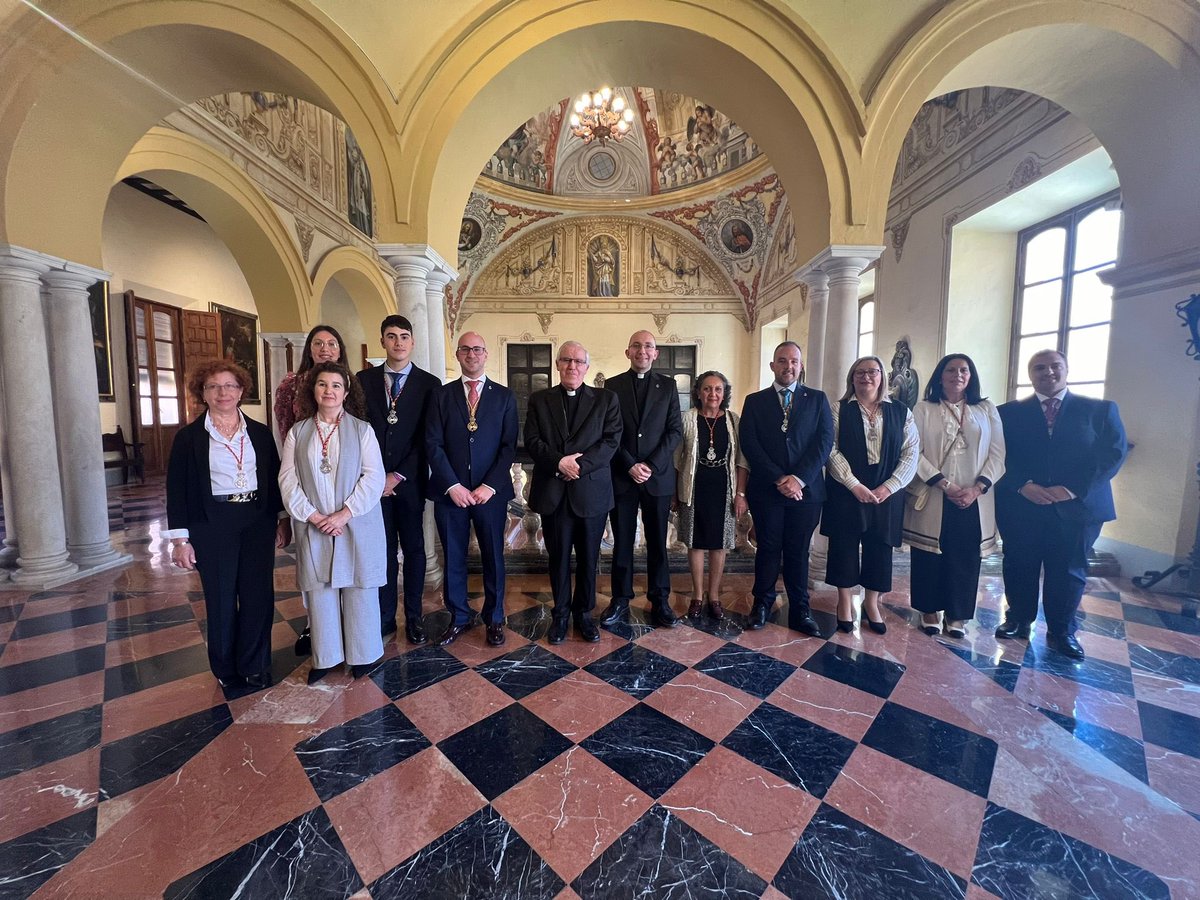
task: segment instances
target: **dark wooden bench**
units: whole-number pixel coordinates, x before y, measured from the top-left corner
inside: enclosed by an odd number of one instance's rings
[[[143,446],[141,442],[126,442],[121,425],[117,425],[115,432],[102,434],[102,446],[105,469],[122,469],[123,481],[127,483],[131,474],[135,475],[139,482],[144,482],[144,459],[142,451]]]

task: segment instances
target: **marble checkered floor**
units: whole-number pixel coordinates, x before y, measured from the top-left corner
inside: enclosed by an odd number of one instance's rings
[[[45,593],[0,592],[0,897],[612,897],[1197,897],[1200,893],[1200,626],[1195,606],[1138,591],[1122,580],[1094,580],[1085,601],[1081,638],[1089,659],[1076,664],[1046,653],[1041,622],[1031,644],[993,640],[1002,584],[985,576],[979,617],[964,640],[927,637],[912,627],[903,588],[888,596],[888,635],[835,633],[832,594],[815,597],[825,639],[807,638],[774,624],[759,632],[742,632],[741,619],[652,630],[639,609],[632,624],[604,632],[601,643],[548,646],[545,580],[526,574],[509,580],[509,642],[489,649],[477,627],[447,650],[388,643],[386,664],[358,683],[339,673],[311,689],[303,683],[308,663],[291,652],[304,616],[288,555],[278,557],[274,668],[278,686],[258,693],[223,693],[207,671],[202,604],[195,575],[173,573],[160,554],[159,520],[149,516],[118,534],[137,561],[131,568]],[[748,576],[728,582],[728,606],[748,610]],[[427,625],[435,637],[447,624],[434,593],[426,597]]]

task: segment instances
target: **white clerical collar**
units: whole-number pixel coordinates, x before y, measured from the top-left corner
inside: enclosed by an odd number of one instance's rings
[[[565,392],[568,397],[575,397],[577,394],[577,390],[573,390],[564,388]]]
[[[640,380],[646,378],[648,372],[638,372],[634,370],[631,370],[636,377],[636,378]]]

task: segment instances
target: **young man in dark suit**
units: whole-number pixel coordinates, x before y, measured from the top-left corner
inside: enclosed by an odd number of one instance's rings
[[[1003,573],[1008,605],[1006,617],[994,634],[1001,639],[1028,639],[1038,609],[1039,581],[1047,626],[1046,645],[1051,649],[1077,660],[1086,656],[1075,635],[1075,616],[1086,582],[1087,557],[1105,522],[1116,518],[1110,483],[1128,454],[1125,432],[1116,404],[1067,391],[1068,361],[1058,350],[1042,350],[1029,359],[1028,370],[1036,395],[999,406],[1006,448],[1005,474],[996,487],[996,514],[1004,546]]]
[[[775,377],[774,384],[745,398],[740,427],[741,448],[751,468],[746,492],[758,542],[753,589],[753,604],[747,627],[752,630],[764,628],[777,595],[776,584],[781,568],[789,602],[788,627],[811,636],[821,635],[809,609],[808,574],[811,536],[819,520],[825,495],[824,468],[833,446],[832,414],[825,394],[798,383],[803,371],[801,349],[789,340],[776,347],[770,367]]]
[[[427,418],[426,445],[430,467],[428,498],[434,502],[435,521],[445,554],[444,601],[452,616],[450,627],[440,641],[442,647],[451,644],[471,625],[471,610],[467,601],[467,557],[470,532],[473,525],[480,549],[485,597],[482,612],[489,646],[504,644],[505,599],[504,536],[508,501],[514,497],[511,472],[518,436],[517,407],[512,391],[486,377],[487,347],[481,335],[470,331],[459,337],[456,354],[463,377],[446,383],[434,393]]]
[[[529,506],[542,517],[554,601],[553,620],[547,639],[554,645],[565,641],[572,613],[583,640],[595,643],[601,638],[593,619],[599,548],[606,516],[614,503],[610,463],[621,441],[622,425],[618,399],[612,392],[583,384],[590,362],[586,348],[572,340],[560,346],[556,363],[561,385],[531,394],[524,431],[524,443],[534,462]],[[575,552],[575,587],[571,588],[571,551]]]
[[[410,359],[415,344],[410,321],[401,315],[390,315],[381,322],[381,342],[387,357],[383,364],[357,374],[366,395],[368,417],[379,442],[387,475],[381,502],[387,539],[388,580],[379,593],[382,629],[385,637],[397,631],[398,575],[397,546],[404,554],[404,609],[407,641],[418,645],[428,640],[422,624],[422,601],[426,564],[423,518],[428,472],[424,438],[427,409],[433,393],[441,384],[440,379],[414,365]]]
[[[611,603],[602,621],[610,625],[626,617],[633,594],[633,563],[638,514],[641,510],[647,554],[647,595],[651,605],[651,622],[658,627],[672,627],[678,622],[670,607],[671,586],[666,540],[671,500],[675,490],[674,451],[682,435],[682,421],[674,379],[650,370],[659,353],[652,333],[643,330],[632,334],[625,352],[632,369],[608,379],[604,387],[618,396],[622,419],[622,439],[611,464],[615,503],[611,513],[614,540],[611,574]]]

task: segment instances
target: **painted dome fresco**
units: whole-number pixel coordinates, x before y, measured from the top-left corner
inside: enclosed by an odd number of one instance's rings
[[[757,157],[760,151],[752,138],[729,117],[700,100],[682,93],[643,87],[602,88],[578,98],[567,98],[522,123],[496,150],[481,173],[484,178],[543,194],[577,197],[641,197],[673,191],[722,176]],[[588,120],[587,101],[608,113],[608,119]]]

